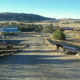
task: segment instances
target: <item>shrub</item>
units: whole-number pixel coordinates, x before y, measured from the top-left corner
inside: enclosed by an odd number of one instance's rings
[[[64,32],[59,29],[58,29],[52,34],[52,38],[56,40],[65,40],[65,34],[63,33]]]

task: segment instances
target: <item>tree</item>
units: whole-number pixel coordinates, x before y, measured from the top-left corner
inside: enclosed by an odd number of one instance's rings
[[[51,23],[48,27],[47,25],[47,30],[46,31],[50,33],[51,33],[55,30],[53,30],[53,25]]]
[[[33,25],[29,24],[31,25],[25,25],[18,27],[18,30],[21,30],[23,32],[27,32],[36,31],[37,32],[42,30],[43,28],[44,27],[40,25],[36,25],[32,24]]]
[[[65,34],[63,33],[64,32],[59,29],[58,29],[53,33],[52,38],[56,40],[65,40]]]

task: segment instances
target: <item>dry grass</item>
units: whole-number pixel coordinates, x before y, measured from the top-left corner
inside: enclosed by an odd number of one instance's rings
[[[54,26],[59,26],[59,27],[71,27],[76,29],[80,29],[80,23],[75,23],[75,20],[62,20],[58,22],[55,22],[53,21],[53,22],[52,21],[35,22],[35,23],[25,23],[25,24],[38,24],[39,25],[40,24],[40,25],[43,25],[44,27],[47,26],[52,23]],[[74,40],[74,41],[69,41],[69,43],[74,44],[74,45],[78,45],[79,47],[80,43],[77,43],[77,39],[80,39],[80,32],[77,32],[77,31],[65,31],[65,34],[70,37],[70,40]],[[23,22],[18,22],[18,21],[0,21],[0,23],[6,23],[6,22],[9,22],[9,23],[23,23]],[[69,24],[64,24],[65,22],[69,22]],[[75,40],[74,39],[75,39]]]
[[[74,45],[79,47],[80,50],[80,37],[79,38],[80,34],[80,33],[75,31],[66,31],[63,33],[67,34],[65,35],[69,37],[65,39],[69,40],[66,42],[73,45]]]
[[[37,24],[44,25],[44,26],[48,25],[52,23],[54,26],[65,27],[72,27],[76,28],[79,27],[80,29],[80,23],[75,23],[75,20],[70,21],[72,20],[60,20],[59,22],[49,21],[36,22],[32,23],[28,23],[16,21],[0,21],[0,23],[8,23],[6,22],[13,23],[18,23],[31,24]],[[64,24],[65,22],[69,22],[69,24]]]

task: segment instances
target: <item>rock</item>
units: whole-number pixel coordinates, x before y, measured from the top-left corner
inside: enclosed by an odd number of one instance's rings
[[[76,56],[80,56],[80,52],[79,51],[76,55]]]

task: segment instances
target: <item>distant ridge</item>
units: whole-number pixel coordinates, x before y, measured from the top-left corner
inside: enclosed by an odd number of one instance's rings
[[[5,13],[0,13],[0,21],[22,21],[31,22],[38,21],[51,20],[55,20],[55,18],[49,18],[38,15],[34,14],[20,13],[15,13],[3,12]]]

